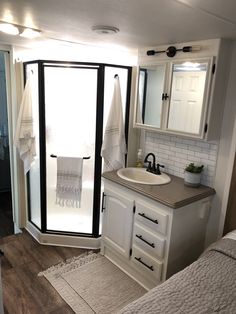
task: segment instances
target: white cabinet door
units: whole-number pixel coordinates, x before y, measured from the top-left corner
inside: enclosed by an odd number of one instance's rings
[[[104,210],[103,215],[103,228],[102,235],[104,243],[114,249],[125,257],[129,257],[131,245],[131,241],[133,221],[133,209],[134,201],[127,196],[121,192],[116,191],[105,188]]]

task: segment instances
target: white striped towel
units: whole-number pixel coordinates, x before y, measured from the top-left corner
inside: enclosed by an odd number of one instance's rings
[[[57,175],[56,198],[56,204],[61,206],[72,207],[80,207],[81,203],[82,183],[83,162],[83,158],[61,157],[57,157]]]
[[[101,151],[101,155],[104,159],[104,171],[109,171],[116,170],[125,166],[126,143],[125,138],[123,119],[122,103],[120,87],[119,78],[116,76],[115,80],[113,96],[110,109],[106,127],[103,142]]]
[[[32,109],[32,93],[33,83],[32,85],[33,74],[31,74],[27,80],[23,94],[17,121],[16,132],[15,131],[14,144],[18,149],[20,156],[24,163],[24,173],[26,174],[30,169],[31,165],[34,160],[36,155],[35,140]]]

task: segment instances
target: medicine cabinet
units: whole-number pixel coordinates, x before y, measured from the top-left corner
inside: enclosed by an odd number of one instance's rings
[[[189,137],[204,138],[207,108],[209,97],[213,60],[213,58],[195,59],[181,60],[170,62],[163,62],[150,65],[143,65],[139,66],[137,78],[137,82],[136,105],[134,126],[137,127],[167,133],[181,134]]]

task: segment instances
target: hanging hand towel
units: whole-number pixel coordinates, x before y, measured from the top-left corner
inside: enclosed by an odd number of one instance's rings
[[[101,151],[101,155],[104,159],[104,171],[110,171],[119,169],[125,166],[126,143],[125,138],[123,120],[122,104],[120,87],[119,78],[117,75],[115,78],[114,91],[108,118],[106,127],[104,137],[103,143]]]
[[[83,158],[59,157],[57,157],[57,175],[56,198],[56,203],[61,206],[74,207],[80,207],[81,200],[82,186],[82,178],[83,162]]]
[[[24,173],[26,174],[30,169],[32,163],[36,154],[35,147],[35,139],[33,123],[32,106],[32,93],[33,83],[32,85],[33,74],[31,74],[27,80],[23,94],[18,117],[14,141],[15,145],[18,149],[20,156],[24,163]]]

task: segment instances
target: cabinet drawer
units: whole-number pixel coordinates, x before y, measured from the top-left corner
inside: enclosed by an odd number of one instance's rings
[[[131,259],[134,264],[135,264],[135,268],[144,275],[150,277],[151,280],[152,278],[152,281],[159,282],[161,278],[162,264],[162,263],[155,259],[150,256],[140,249],[134,245],[132,249],[132,255]]]
[[[164,253],[165,239],[156,235],[155,235],[137,224],[134,224],[133,243],[147,253],[152,256],[162,258]]]
[[[154,206],[149,205],[148,203],[142,202],[138,202],[137,201],[136,206],[135,220],[141,223],[155,231],[159,232],[165,235],[167,230],[168,214],[157,210]]]

